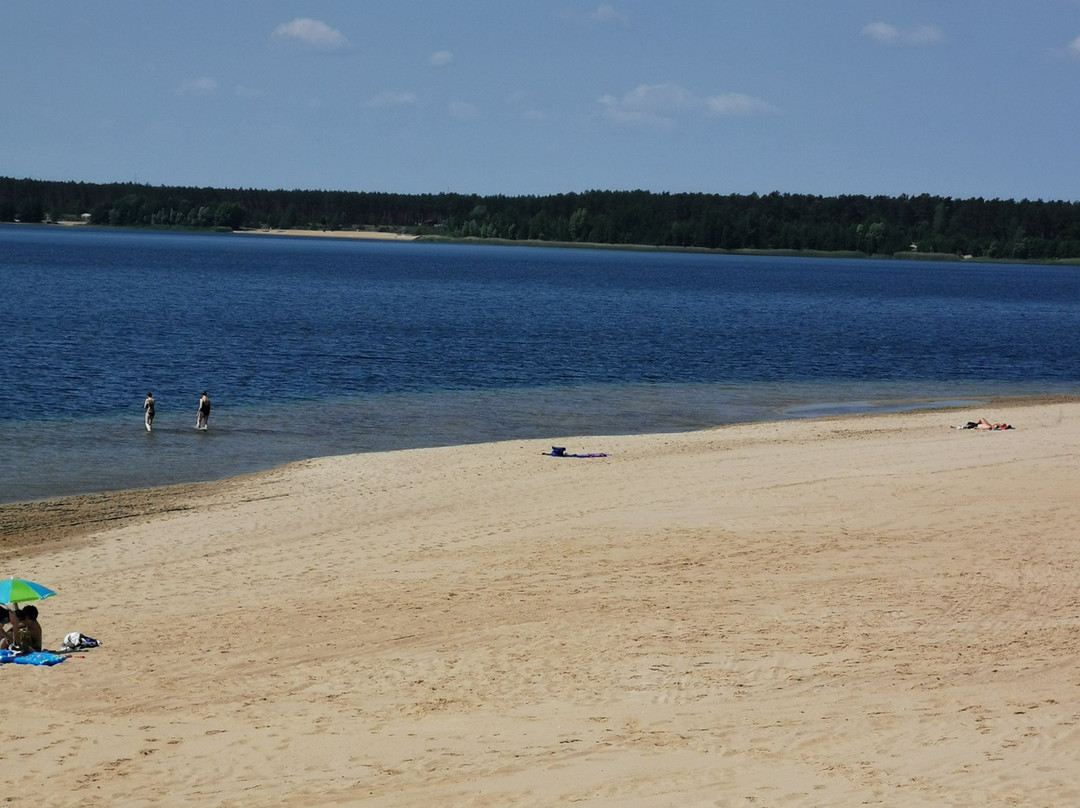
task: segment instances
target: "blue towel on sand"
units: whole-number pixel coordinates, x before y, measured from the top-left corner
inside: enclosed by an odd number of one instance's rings
[[[66,657],[64,656],[45,651],[18,655],[14,657],[13,662],[17,664],[24,664],[40,666],[51,666],[65,661]]]

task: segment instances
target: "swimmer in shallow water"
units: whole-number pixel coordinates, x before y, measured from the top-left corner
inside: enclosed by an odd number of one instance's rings
[[[211,404],[206,391],[203,391],[199,401],[197,413],[197,423],[196,428],[202,430],[206,430],[208,426],[208,421],[211,408]]]

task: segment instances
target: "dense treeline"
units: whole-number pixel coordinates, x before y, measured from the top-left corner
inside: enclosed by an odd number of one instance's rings
[[[781,193],[738,195],[652,193],[645,191],[593,191],[546,196],[410,195],[359,192],[238,189],[151,186],[128,183],[96,184],[0,178],[0,221],[38,222],[83,219],[98,225],[174,228],[371,229],[462,237],[740,250],[778,250],[891,254],[929,253],[1015,259],[1056,259],[1080,257],[1080,202],[959,199],[927,195],[894,197],[850,195],[831,197]]]

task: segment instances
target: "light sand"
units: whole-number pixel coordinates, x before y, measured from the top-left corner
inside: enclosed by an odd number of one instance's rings
[[[55,587],[61,594],[40,604],[48,643],[80,630],[106,643],[56,667],[0,666],[5,691],[0,796],[39,806],[611,806],[1064,806],[1080,804],[1080,544],[1080,403],[732,426],[694,434],[526,441],[317,460],[218,484],[1,509],[10,572]],[[1009,432],[957,431],[951,426],[981,415],[1017,426]],[[557,459],[539,454],[553,442],[574,451],[608,451],[605,459]],[[54,522],[58,538],[40,538]]]

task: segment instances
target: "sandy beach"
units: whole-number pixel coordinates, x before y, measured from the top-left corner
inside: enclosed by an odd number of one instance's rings
[[[729,426],[689,434],[558,438],[319,459],[223,482],[0,507],[9,574],[40,581],[60,594],[39,604],[48,647],[77,630],[105,643],[51,668],[3,665],[5,741],[0,796],[41,806],[611,806],[1065,806],[1080,803],[1080,599],[1077,534],[1080,511],[1080,402],[1064,401]],[[988,433],[953,428],[982,415],[1016,429]],[[555,458],[541,454],[554,444],[601,458]]]

